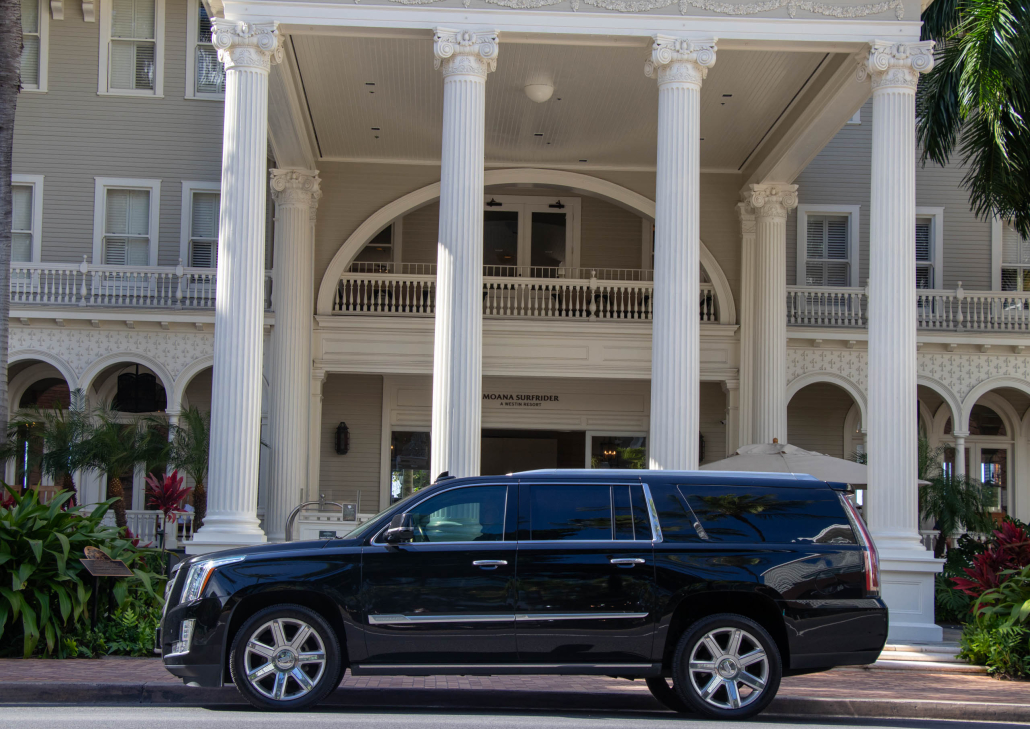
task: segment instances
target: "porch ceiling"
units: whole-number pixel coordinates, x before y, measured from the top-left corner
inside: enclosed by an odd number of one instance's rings
[[[488,79],[486,102],[486,158],[488,163],[633,167],[654,167],[656,154],[657,90],[655,82],[643,76],[648,47],[503,43],[497,69]],[[303,91],[321,158],[424,162],[438,162],[440,153],[443,83],[434,66],[430,39],[380,38],[292,35],[290,41],[303,84]],[[704,84],[701,95],[703,169],[738,170],[825,58],[825,53],[723,50]],[[551,100],[537,105],[522,90],[527,83],[551,82],[555,90]]]

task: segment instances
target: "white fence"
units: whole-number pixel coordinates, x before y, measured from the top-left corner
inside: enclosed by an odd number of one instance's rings
[[[630,280],[592,275],[588,278],[499,276],[483,277],[483,316],[499,318],[554,318],[628,320],[647,321],[653,317],[653,283],[648,280]],[[436,275],[401,273],[363,273],[351,271],[342,276],[333,303],[333,313],[342,314],[430,316],[435,314]],[[718,310],[713,285],[702,282],[698,311],[702,322],[718,322]],[[612,276],[617,269],[608,269],[606,273]]]
[[[1024,332],[1030,331],[1030,292],[966,292],[961,286],[955,290],[918,290],[916,296],[917,327],[922,330]],[[787,287],[787,317],[789,326],[810,326],[863,328],[868,326],[868,311],[869,299],[867,289],[858,288]]]
[[[165,267],[93,266],[84,261],[80,264],[12,264],[10,289],[12,305],[49,305],[119,307],[157,307],[191,309],[213,308],[216,294],[216,277],[214,269]],[[271,309],[271,274],[265,273],[265,309]]]
[[[155,548],[162,546],[158,531],[163,529],[163,548],[175,550],[193,537],[193,512],[173,512],[176,520],[167,522],[161,512],[153,510],[126,510],[126,526],[139,541],[139,546]],[[113,527],[115,523],[113,510],[109,510],[104,519],[105,523]]]

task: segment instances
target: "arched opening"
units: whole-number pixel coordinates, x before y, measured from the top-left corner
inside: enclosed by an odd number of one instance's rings
[[[804,386],[797,390],[790,399],[787,406],[788,440],[791,445],[839,458],[855,458],[864,453],[864,447],[861,437],[861,420],[859,404],[845,388],[831,382],[819,381]],[[858,437],[847,429],[858,426]]]
[[[50,363],[32,359],[26,359],[13,363],[8,370],[8,391],[12,421],[25,420],[12,435],[11,450],[13,456],[7,463],[5,477],[6,483],[20,487],[23,492],[29,488],[38,489],[42,501],[47,502],[60,487],[54,483],[54,475],[43,471],[41,461],[44,451],[45,424],[31,415],[34,411],[58,408],[68,409],[71,401],[71,392],[68,383],[58,368]]]

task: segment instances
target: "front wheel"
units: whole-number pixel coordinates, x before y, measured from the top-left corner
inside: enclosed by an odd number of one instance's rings
[[[656,677],[648,677],[645,681],[647,686],[653,697],[659,701],[662,705],[671,710],[681,713],[692,713],[693,710],[681,699],[675,688],[670,685],[665,677],[658,676]]]
[[[714,719],[740,719],[752,717],[766,708],[773,699],[779,687],[782,671],[781,658],[776,643],[763,627],[751,619],[736,614],[719,614],[702,619],[689,628],[680,640],[674,658],[674,688],[686,704],[694,710]]]
[[[338,685],[341,672],[341,658],[338,640],[333,630],[321,615],[306,607],[293,604],[286,604],[268,607],[254,614],[241,627],[234,640],[230,656],[230,670],[233,681],[243,696],[255,707],[267,710],[301,710],[317,704]]]

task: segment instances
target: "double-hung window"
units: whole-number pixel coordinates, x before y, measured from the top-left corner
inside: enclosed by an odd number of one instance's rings
[[[160,181],[104,178],[96,178],[96,194],[93,260],[107,266],[146,267],[156,265],[157,227],[160,192]]]
[[[225,87],[225,70],[212,43],[212,23],[201,0],[188,0],[187,5],[187,59],[186,98],[223,100]]]
[[[28,91],[46,91],[47,81],[48,7],[39,0],[21,0],[21,15],[23,42],[21,61],[21,89]]]
[[[916,289],[934,289],[933,252],[933,220],[929,218],[917,218],[916,225]]]
[[[101,5],[101,75],[99,93],[162,96],[163,26],[164,0],[106,0]]]
[[[1030,239],[1023,238],[1012,225],[1003,222],[1001,239],[1002,247],[1001,290],[1006,291],[1030,291]]]
[[[189,219],[185,221],[188,226],[188,237],[184,260],[188,260],[188,266],[199,268],[217,268],[219,214],[220,210],[220,194],[217,188],[213,190],[192,188],[188,192]]]
[[[39,261],[41,239],[43,177],[34,175],[12,175],[12,239],[11,260],[13,264]]]
[[[846,215],[808,215],[806,222],[806,246],[805,285],[847,287],[850,281],[849,242],[849,221]]]

